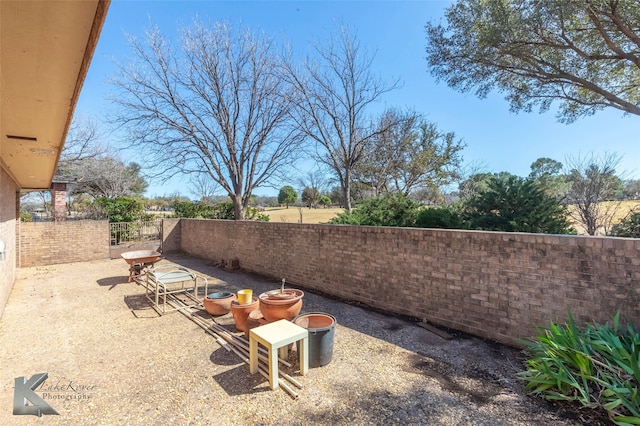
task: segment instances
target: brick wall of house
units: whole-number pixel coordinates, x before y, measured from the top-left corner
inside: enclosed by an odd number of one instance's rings
[[[18,188],[10,176],[0,167],[0,241],[4,241],[5,249],[4,259],[0,259],[0,316],[1,316],[16,278],[16,238],[17,230],[16,226],[17,222],[16,218],[19,204]]]
[[[547,325],[551,321],[565,321],[568,309],[579,322],[608,320],[617,310],[640,324],[640,240],[610,238],[467,231],[345,226],[199,220],[182,220],[180,224],[181,250],[193,256],[214,260],[239,258],[241,268],[274,277],[274,289],[283,276],[293,286],[313,289],[387,310],[509,344],[533,335],[535,325]]]
[[[85,261],[109,258],[109,226],[108,221],[87,221],[37,222],[21,223],[19,249],[19,267],[37,266]]]

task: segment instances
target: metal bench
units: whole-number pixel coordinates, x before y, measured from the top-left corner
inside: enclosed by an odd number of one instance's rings
[[[200,305],[204,302],[198,296],[199,282],[204,282],[204,291],[203,295],[207,295],[208,284],[206,278],[197,275],[193,272],[181,267],[167,265],[149,270],[146,275],[146,296],[154,305],[161,315],[168,312]],[[184,295],[180,300],[179,307],[171,307],[167,308],[167,296],[173,296]]]

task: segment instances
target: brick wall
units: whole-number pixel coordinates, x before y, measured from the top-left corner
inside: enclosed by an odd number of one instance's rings
[[[51,210],[52,216],[55,221],[64,221],[66,217],[67,212],[66,205],[66,197],[67,183],[52,182],[51,197]]]
[[[16,224],[16,217],[19,204],[19,198],[17,194],[18,187],[4,170],[0,167],[0,241],[3,241],[5,245],[5,255],[4,259],[0,259],[0,317],[16,278],[16,235],[17,231]]]
[[[172,253],[180,251],[180,219],[166,219],[166,218],[162,220],[162,248],[163,254]]]
[[[640,324],[640,240],[592,237],[418,229],[199,220],[184,220],[180,221],[180,247],[187,254],[211,260],[239,258],[241,268],[274,277],[274,289],[283,276],[293,286],[314,289],[390,311],[428,320],[434,323],[509,344],[534,334],[533,325],[546,325],[551,321],[564,321],[568,308],[578,321],[605,321],[618,310]]]
[[[76,262],[109,258],[109,226],[108,221],[87,221],[39,222],[31,222],[21,223],[20,229],[19,260],[19,267],[24,267]]]

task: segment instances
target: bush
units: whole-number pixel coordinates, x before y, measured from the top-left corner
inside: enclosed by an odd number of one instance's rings
[[[209,215],[204,217],[211,219],[234,220],[235,218],[234,206],[232,202],[222,202],[224,203],[219,203],[214,206],[211,210]]]
[[[415,226],[419,205],[399,192],[395,194],[388,194],[383,197],[374,197],[365,200],[360,204],[350,213],[344,212],[332,219],[329,223],[336,224],[346,224],[357,225],[407,227]]]
[[[23,222],[32,222],[33,218],[31,213],[29,212],[24,211],[20,211],[20,221]]]
[[[611,234],[612,236],[634,238],[640,238],[640,212],[631,212],[617,224],[612,227]]]
[[[132,198],[125,197],[111,198],[102,197],[94,200],[94,204],[100,207],[103,215],[107,216],[110,222],[132,222],[141,219],[144,213],[144,205],[141,200]]]
[[[263,221],[267,222],[271,219],[270,218],[267,214],[261,212],[258,208],[250,207],[248,207],[246,213],[245,218],[248,220]]]
[[[213,213],[213,208],[206,204],[199,202],[183,201],[175,200],[172,206],[174,210],[175,217],[182,218],[206,218],[210,217]]]
[[[460,214],[455,207],[449,206],[439,206],[437,207],[427,207],[420,210],[417,215],[416,224],[417,227],[428,228],[455,229],[463,229],[463,222]]]
[[[589,324],[584,328],[577,328],[570,313],[568,321],[564,326],[551,323],[550,328],[539,328],[537,340],[533,342],[524,342],[531,356],[527,361],[527,370],[518,374],[527,382],[527,390],[548,400],[577,401],[585,407],[595,408],[600,407],[606,411],[613,422],[620,425],[640,424],[640,336],[631,323],[624,327],[619,325],[619,314],[615,315],[609,325]]]
[[[567,211],[556,198],[546,193],[541,186],[534,181],[512,175],[502,174],[493,176],[487,180],[487,187],[478,191],[465,201],[465,219],[468,223],[470,229],[510,232],[542,233],[551,234],[575,234],[567,217]]]
[[[187,218],[200,218],[211,219],[234,220],[235,218],[233,202],[227,202],[219,203],[212,207],[201,202],[179,201],[175,201],[173,205],[176,217]],[[265,214],[261,213],[259,209],[252,207],[248,207],[245,214],[245,219],[250,220],[265,221],[269,221],[269,216]]]

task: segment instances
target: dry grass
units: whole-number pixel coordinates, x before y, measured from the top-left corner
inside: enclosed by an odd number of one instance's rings
[[[281,207],[268,208],[263,212],[269,216],[271,222],[276,222],[299,223],[302,216],[302,223],[310,224],[325,223],[345,210],[342,208],[313,208],[290,206],[289,208]]]
[[[302,223],[310,224],[325,223],[345,210],[342,208],[322,208],[312,209],[305,207],[290,206],[289,208],[283,207],[278,207],[268,208],[263,212],[270,217],[271,222],[300,223],[300,213],[302,213]],[[629,200],[620,202],[618,206],[614,206],[619,202],[604,202],[602,208],[608,210],[609,208],[613,212],[613,224],[617,223],[628,214],[632,210],[640,210],[640,200]],[[579,234],[586,235],[586,233],[581,225],[573,223]]]
[[[621,221],[630,211],[640,211],[640,200],[628,200],[620,202],[614,201],[602,202],[599,206],[601,213],[612,217],[611,223],[615,224]],[[586,231],[582,225],[573,220],[570,220],[577,231],[579,235],[587,235]],[[605,231],[603,229],[600,229],[597,234],[604,235]],[[575,207],[569,206],[570,210]]]

